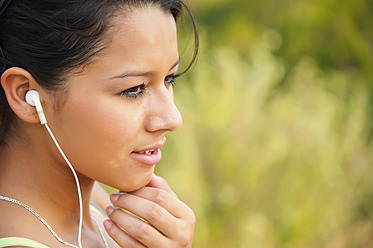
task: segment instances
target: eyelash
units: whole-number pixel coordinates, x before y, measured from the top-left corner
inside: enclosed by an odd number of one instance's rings
[[[174,86],[175,84],[175,82],[176,78],[180,76],[181,75],[170,74],[172,75],[168,75],[165,79],[165,84]]]
[[[136,98],[140,97],[145,93],[147,85],[146,87],[145,83],[143,83],[141,84],[130,88],[123,91],[118,94],[120,96],[124,96],[128,98]],[[168,86],[174,86],[175,84],[175,79],[180,75],[170,74],[172,75],[168,75],[165,79],[165,85]]]
[[[146,89],[146,86],[143,82],[142,84],[134,87],[132,87],[123,91],[118,94],[120,96],[124,96],[128,98],[137,98],[143,95]]]

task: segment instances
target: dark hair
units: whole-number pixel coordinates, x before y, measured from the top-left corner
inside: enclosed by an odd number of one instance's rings
[[[193,24],[195,39],[195,50],[190,64],[181,74],[185,73],[196,60],[198,49],[198,33],[195,21],[191,12],[184,0],[35,0],[31,1],[13,0],[0,16],[0,44],[4,56],[0,58],[0,69],[3,65],[6,68],[16,66],[25,69],[33,76],[40,86],[47,90],[56,91],[64,87],[63,82],[69,72],[87,64],[105,48],[104,40],[108,27],[110,18],[118,11],[126,7],[140,7],[148,5],[159,6],[163,11],[172,13],[176,21],[180,18],[183,9],[187,11]],[[14,115],[7,102],[3,88],[0,92],[0,146],[4,144],[13,122]]]

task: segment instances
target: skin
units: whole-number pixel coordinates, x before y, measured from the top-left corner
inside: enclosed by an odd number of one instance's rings
[[[128,193],[115,194],[110,197],[112,205],[107,208],[109,219],[105,221],[101,216],[93,216],[105,225],[111,247],[191,247],[194,229],[195,217],[192,210],[179,200],[163,178],[154,175],[155,165],[145,164],[135,158],[134,153],[155,146],[159,147],[164,144],[166,132],[176,130],[181,126],[182,118],[174,103],[170,75],[177,72],[179,57],[177,46],[177,37],[175,21],[170,13],[165,13],[156,6],[146,6],[117,13],[112,20],[112,26],[107,37],[107,47],[103,55],[98,57],[91,63],[77,70],[68,77],[64,104],[57,110],[55,106],[56,96],[44,91],[27,71],[19,68],[9,68],[2,76],[1,83],[5,91],[9,104],[17,116],[16,127],[7,147],[0,150],[0,194],[18,199],[30,206],[45,219],[64,240],[77,245],[77,232],[79,212],[75,182],[69,169],[52,142],[45,128],[39,124],[36,110],[25,102],[25,95],[29,89],[36,89],[39,93],[49,125],[65,153],[76,170],[81,184],[84,208],[83,247],[103,247],[98,230],[92,219],[92,214],[89,210],[89,200],[96,180]],[[36,240],[52,247],[64,247],[27,211],[15,205],[0,201],[0,218],[10,225],[0,225],[0,237],[13,236],[22,236]],[[127,209],[141,218],[130,215],[120,209]],[[129,97],[140,92],[144,93],[137,98]]]

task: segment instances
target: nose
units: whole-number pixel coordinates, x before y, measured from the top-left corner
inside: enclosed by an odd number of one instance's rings
[[[166,88],[162,88],[153,92],[151,100],[148,107],[149,109],[146,120],[146,127],[147,131],[151,132],[164,131],[176,131],[181,127],[182,123],[182,117],[179,111],[174,102],[174,99],[172,91]]]

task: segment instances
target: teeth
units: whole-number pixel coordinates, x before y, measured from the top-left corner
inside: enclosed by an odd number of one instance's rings
[[[153,151],[154,153],[154,149],[151,150],[143,151],[137,153],[142,154],[151,155],[152,153]]]

